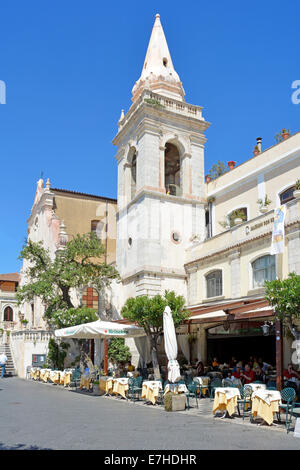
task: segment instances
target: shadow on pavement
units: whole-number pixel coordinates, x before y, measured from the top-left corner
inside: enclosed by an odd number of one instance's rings
[[[28,446],[25,444],[17,444],[13,446],[9,446],[4,444],[0,442],[0,450],[53,450],[49,448],[44,448],[36,446]]]

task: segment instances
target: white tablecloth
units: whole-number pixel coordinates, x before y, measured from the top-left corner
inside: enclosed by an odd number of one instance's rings
[[[162,385],[161,381],[144,381],[143,384],[143,386],[145,386],[151,390],[153,390],[157,388],[160,390],[162,389]]]
[[[253,392],[252,396],[252,400],[256,397],[260,398],[261,399],[266,403],[269,405],[274,401],[280,401],[281,403],[281,395],[279,391],[265,390],[257,390]]]
[[[240,398],[240,392],[238,388],[232,387],[227,387],[229,388],[223,387],[217,387],[213,390],[215,390],[215,394],[218,393],[220,393],[225,394],[227,399],[230,399],[236,396],[239,398]]]
[[[246,386],[251,388],[253,392],[257,391],[258,390],[265,390],[266,388],[266,384],[261,384],[249,383],[251,384],[246,384]]]

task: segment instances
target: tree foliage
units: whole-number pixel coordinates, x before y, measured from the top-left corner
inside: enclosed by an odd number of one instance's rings
[[[65,249],[59,252],[53,260],[48,250],[44,248],[42,242],[33,242],[29,239],[27,243],[23,248],[19,258],[27,261],[28,266],[23,274],[26,280],[25,284],[18,289],[17,295],[18,303],[33,301],[35,297],[39,297],[45,307],[45,317],[53,327],[60,327],[78,324],[95,320],[94,312],[81,308],[76,308],[72,300],[72,290],[81,289],[87,286],[93,287],[100,291],[105,286],[109,285],[113,279],[119,279],[119,274],[115,268],[103,262],[103,256],[106,250],[93,232],[83,235],[77,235],[67,243]]]
[[[294,324],[294,322],[300,318],[300,275],[296,275],[295,273],[290,273],[288,277],[284,280],[278,279],[271,281],[266,281],[265,284],[266,292],[265,297],[275,310],[275,315],[277,319],[282,321],[290,330],[293,335],[296,337],[300,334]]]
[[[219,159],[217,163],[212,165],[211,169],[209,170],[208,175],[213,179],[215,179],[224,174],[227,173],[228,169],[224,163],[224,162],[221,161]]]
[[[159,369],[157,361],[157,339],[163,332],[163,315],[166,305],[170,307],[172,314],[175,328],[181,324],[189,315],[188,311],[184,308],[185,300],[183,296],[177,296],[174,291],[165,291],[164,296],[158,295],[153,297],[143,296],[128,299],[123,307],[121,312],[123,317],[132,322],[136,323],[138,326],[143,327],[150,340],[151,353],[154,370],[156,376],[159,377]]]
[[[125,339],[116,337],[110,340],[110,343],[108,347],[108,357],[113,363],[125,362],[131,359],[131,353],[129,347],[125,345]]]
[[[64,361],[67,354],[67,351],[70,346],[70,344],[63,342],[59,344],[52,338],[49,339],[48,348],[47,363],[51,368],[61,370],[64,368]]]

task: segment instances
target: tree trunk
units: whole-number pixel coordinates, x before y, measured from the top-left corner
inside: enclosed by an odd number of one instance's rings
[[[94,366],[92,361],[89,355],[89,341],[87,340],[82,340],[80,346],[80,367],[82,374],[84,371],[85,367],[89,367],[90,373],[94,373]]]
[[[155,380],[156,379],[160,379],[161,378],[159,366],[157,356],[157,337],[151,335],[150,340],[150,349],[153,367]]]

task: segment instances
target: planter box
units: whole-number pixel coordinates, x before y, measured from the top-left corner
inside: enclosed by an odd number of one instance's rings
[[[171,403],[171,409],[165,405],[165,411],[184,411],[186,407],[186,398],[185,394],[173,395],[172,393],[172,395],[169,399]]]
[[[266,206],[262,206],[259,210],[263,215],[265,213],[268,212],[268,208]]]
[[[295,198],[300,198],[300,190],[294,190],[293,194]]]
[[[243,223],[243,219],[239,218],[235,218],[234,221],[234,225],[238,225]]]
[[[93,395],[101,396],[105,394],[105,392],[104,391],[100,389],[99,384],[93,384]]]

